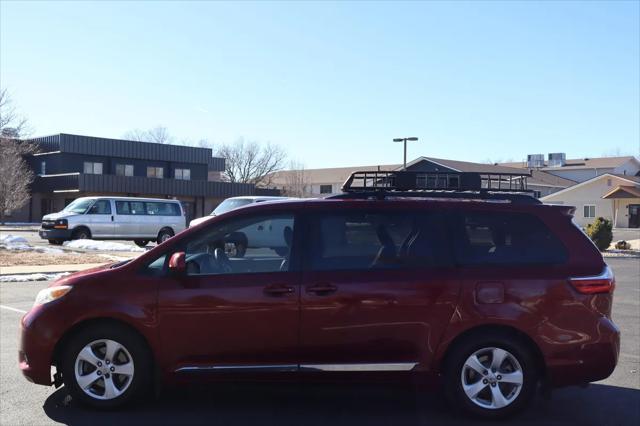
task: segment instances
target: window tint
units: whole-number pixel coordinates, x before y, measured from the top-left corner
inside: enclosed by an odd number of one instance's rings
[[[558,264],[564,262],[566,258],[566,252],[563,245],[551,232],[542,221],[532,215],[517,213],[470,213],[463,216],[458,222],[456,228],[456,236],[454,245],[457,259],[460,264],[467,265],[517,265],[540,264]]]
[[[173,203],[151,202],[146,202],[146,210],[147,214],[151,215],[174,216],[180,215],[180,213],[177,204]]]
[[[448,249],[444,239],[445,227],[438,214],[426,213],[415,214],[405,213],[347,212],[340,214],[318,215],[312,219],[311,230],[316,233],[312,239],[315,243],[311,256],[311,268],[315,270],[359,270],[389,268],[403,268],[441,266],[449,263]]]
[[[99,200],[95,202],[95,203],[91,208],[89,212],[91,214],[111,214],[111,208],[110,201],[108,200]]]
[[[146,213],[144,202],[132,201],[130,203],[129,201],[130,209],[130,214],[137,215],[145,215]]]
[[[288,271],[290,267],[290,249],[293,241],[294,219],[292,215],[283,214],[240,219],[225,222],[208,229],[202,234],[198,235],[187,243],[186,250],[187,270],[189,275],[216,274],[258,273]]]

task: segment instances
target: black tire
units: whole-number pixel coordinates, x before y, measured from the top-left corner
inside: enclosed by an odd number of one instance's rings
[[[146,344],[136,333],[121,325],[108,323],[103,323],[90,326],[81,330],[69,339],[62,351],[59,364],[62,368],[63,380],[66,388],[74,400],[93,408],[102,409],[113,409],[127,405],[139,399],[147,394],[151,388],[152,378],[152,359]],[[118,396],[112,399],[101,399],[91,396],[81,388],[76,379],[76,359],[79,353],[90,343],[102,339],[112,340],[122,345],[130,355],[134,368],[132,377],[126,386],[122,385],[123,392]],[[104,384],[105,377],[110,376],[107,369],[102,377],[94,382],[93,388],[100,390],[100,383]],[[99,354],[100,348],[99,343],[96,350],[97,358],[102,358]],[[103,367],[106,368],[106,357],[102,356]],[[121,377],[113,374],[113,380]],[[118,352],[119,357],[126,356]],[[87,392],[100,394],[91,390]]]
[[[138,246],[142,248],[146,247],[149,242],[149,240],[134,240],[134,243]]]
[[[55,239],[50,239],[48,240],[49,244],[56,245],[62,245],[64,241],[63,240]]]
[[[156,241],[158,245],[165,241],[174,236],[174,234],[172,230],[167,228],[160,230]]]
[[[444,373],[445,395],[452,406],[478,418],[487,419],[497,419],[509,417],[524,409],[534,395],[538,384],[538,372],[532,348],[518,336],[499,331],[494,332],[484,332],[471,335],[456,343],[452,348],[445,363]],[[516,360],[522,374],[522,384],[517,394],[515,384],[495,382],[498,378],[502,378],[499,371],[495,372],[491,371],[489,351],[484,352],[484,348],[497,348],[508,352]],[[475,370],[471,371],[465,364],[468,358],[479,351],[479,359],[485,360],[483,365],[487,367],[487,384],[478,395],[479,402],[474,402],[465,392],[463,388],[463,380],[467,380],[468,376],[464,376],[463,368],[469,375],[476,375]],[[503,394],[513,392],[512,398],[507,405],[501,408],[489,408],[481,405],[484,398],[493,400],[492,392],[497,389]],[[509,371],[513,370],[512,360],[508,356],[502,366]],[[479,383],[475,380],[469,380],[468,384]],[[479,377],[486,377],[479,374],[472,379]]]
[[[83,227],[82,227],[75,229],[72,233],[72,240],[87,239],[91,239],[91,233],[88,228]]]

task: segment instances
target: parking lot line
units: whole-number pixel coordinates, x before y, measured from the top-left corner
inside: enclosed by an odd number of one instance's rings
[[[0,305],[0,309],[1,308],[23,314],[27,312],[27,311],[11,307],[4,305]]]

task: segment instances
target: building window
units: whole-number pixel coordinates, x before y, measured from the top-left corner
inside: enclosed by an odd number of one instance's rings
[[[328,194],[332,193],[332,185],[320,185],[320,193],[323,194]]]
[[[147,167],[147,177],[152,178],[163,178],[163,168],[161,167]]]
[[[116,175],[121,176],[133,176],[134,167],[130,164],[117,164],[116,167]]]
[[[102,174],[103,170],[103,166],[101,162],[84,162],[84,173],[87,174]]]
[[[44,161],[41,162],[40,173],[41,175],[45,175],[46,173],[46,162]]]
[[[541,191],[535,190],[534,191],[534,196],[535,198],[539,198],[543,195],[541,195]]]
[[[596,216],[595,210],[596,206],[594,205],[584,205],[583,212],[584,217],[587,218],[595,218]]]
[[[190,180],[190,169],[175,169],[175,179],[182,180]]]

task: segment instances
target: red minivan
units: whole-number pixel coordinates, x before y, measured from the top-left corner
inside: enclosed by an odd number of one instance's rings
[[[490,180],[467,174],[369,172],[355,175],[345,184],[345,194],[322,199],[292,200],[255,204],[212,218],[181,233],[135,259],[62,277],[38,294],[34,307],[22,319],[22,339],[18,365],[28,380],[41,385],[64,384],[74,398],[92,407],[115,408],[139,398],[155,386],[195,381],[270,377],[339,378],[407,377],[441,385],[451,403],[469,413],[486,418],[504,417],[523,408],[538,388],[585,384],[609,377],[617,364],[620,334],[611,317],[614,277],[596,248],[572,221],[572,207],[543,205],[527,195],[513,193],[514,176],[492,176]],[[234,248],[239,240],[249,242],[241,251]],[[258,235],[262,244],[252,246],[251,240]]]

